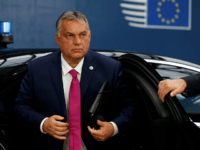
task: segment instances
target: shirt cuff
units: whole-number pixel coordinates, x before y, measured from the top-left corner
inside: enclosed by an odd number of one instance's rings
[[[116,136],[114,135],[118,134],[119,130],[118,132],[118,128],[117,125],[113,122],[109,122],[113,125],[114,129],[114,134],[111,136]]]
[[[47,134],[47,132],[44,132],[42,128],[45,120],[49,118],[47,117],[43,119],[40,125],[40,131],[45,134]]]

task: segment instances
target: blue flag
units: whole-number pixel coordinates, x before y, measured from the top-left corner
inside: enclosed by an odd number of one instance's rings
[[[191,0],[123,0],[123,3],[120,3],[120,5],[123,9],[122,8],[122,13],[125,14],[125,20],[129,20],[129,25],[135,27],[147,28],[168,29],[190,30],[191,30]]]

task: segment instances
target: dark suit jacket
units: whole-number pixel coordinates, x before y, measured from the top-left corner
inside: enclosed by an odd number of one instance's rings
[[[187,87],[184,92],[183,95],[187,97],[192,96],[196,96],[194,95],[200,94],[200,74],[196,74],[196,75],[189,76],[181,78],[184,79],[186,81],[187,85]]]
[[[15,114],[20,118],[30,127],[36,132],[37,136],[38,147],[39,149],[58,150],[62,150],[63,146],[63,140],[58,140],[48,134],[44,134],[40,132],[40,123],[45,117],[49,117],[53,115],[58,115],[62,116],[66,118],[66,108],[63,89],[62,75],[61,60],[61,51],[56,51],[56,52],[41,58],[35,60],[29,63],[28,66],[27,73],[22,82],[20,90],[16,100],[15,107]],[[111,121],[115,122],[119,129],[119,133],[116,137],[121,135],[132,125],[135,119],[135,101],[132,94],[128,89],[127,85],[122,73],[122,68],[121,63],[113,59],[91,51],[89,50],[85,57],[83,65],[80,85],[81,87],[81,104],[82,136],[83,140],[88,150],[93,149],[97,149],[99,143],[103,143],[95,141],[87,129],[87,113],[97,94],[106,79],[108,81],[115,93],[117,98],[116,102],[118,101],[122,105],[122,110],[120,114],[115,118]],[[93,65],[94,69],[92,71],[88,68]],[[112,137],[108,140],[112,141],[115,137]]]

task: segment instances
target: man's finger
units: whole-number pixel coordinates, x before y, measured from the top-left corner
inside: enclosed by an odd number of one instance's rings
[[[64,117],[57,115],[53,115],[52,118],[54,118],[56,120],[64,120]]]
[[[55,130],[54,135],[61,136],[63,136],[69,133],[69,130],[67,130],[62,132],[56,131]]]
[[[159,98],[163,103],[162,93],[161,95],[160,88],[158,91]]]
[[[55,127],[55,131],[62,132],[69,130],[69,128],[67,127]]]
[[[162,102],[164,102],[164,99],[165,95],[164,91],[161,90],[163,89],[159,89],[158,92],[159,97]]]
[[[179,89],[176,89],[170,93],[170,96],[173,97],[177,94],[179,94]]]
[[[101,120],[97,120],[97,124],[101,127],[105,126],[104,122],[100,121]]]
[[[167,80],[161,81],[158,86],[159,86],[158,93],[160,99],[163,103],[165,100],[164,99],[167,94],[172,90],[168,87],[167,82],[169,82],[168,78]]]
[[[61,140],[66,140],[67,138],[68,137],[64,136],[53,135],[54,138]]]
[[[164,102],[164,98],[163,97],[159,97],[162,102]]]
[[[92,137],[98,141],[100,141],[99,136],[99,130],[97,130],[93,129],[88,126],[88,129],[92,136]]]
[[[55,124],[55,126],[60,127],[69,127],[69,123],[65,123],[58,121],[56,121]]]
[[[90,133],[93,133],[93,131],[90,126],[87,126],[88,129]]]
[[[87,126],[89,131],[91,134],[92,135],[97,135],[99,132],[99,130],[92,129],[90,126]]]

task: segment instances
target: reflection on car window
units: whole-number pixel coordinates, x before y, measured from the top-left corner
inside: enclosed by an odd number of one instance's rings
[[[99,51],[97,53],[108,56],[109,57],[119,57],[126,54],[127,53],[119,52],[111,52],[107,53],[109,52],[105,52],[101,51],[103,52]]]
[[[35,54],[35,56],[36,56],[33,60],[47,55],[53,53],[51,52],[47,53]]]
[[[33,57],[31,56],[33,55],[24,55],[22,56],[16,56],[8,58],[7,58],[6,62],[1,65],[0,68],[15,66],[22,64],[26,62]],[[4,61],[3,59],[2,61]]]
[[[155,55],[150,55],[152,54],[146,55],[148,54],[137,53],[139,54],[135,53],[137,54],[133,54],[140,57],[144,59],[151,59],[156,60],[160,60],[160,57],[158,57]]]
[[[158,64],[151,64],[152,67],[164,78],[172,79],[176,79],[192,75],[199,73],[199,72],[189,69],[181,67],[174,66],[170,65]]]
[[[170,65],[158,64],[151,64],[151,66],[155,68],[158,73],[164,78],[162,79],[177,79],[188,76],[198,74],[196,73],[200,73],[199,72],[189,69],[181,67],[174,66]],[[180,94],[176,94],[178,95],[176,96],[186,111],[186,112],[191,113],[200,113],[200,95],[199,95],[192,97],[188,97],[186,98]]]
[[[196,96],[192,97],[188,97],[186,98],[181,95],[182,94],[177,94],[177,96],[176,96],[186,111],[186,112],[191,113],[200,113],[200,94]]]
[[[4,59],[0,59],[0,66],[5,60]]]

